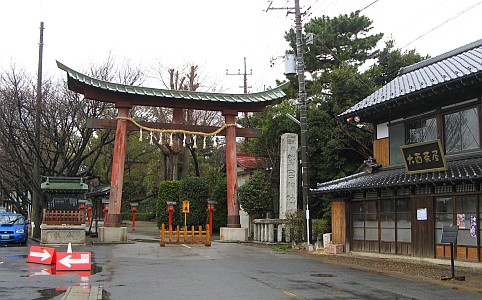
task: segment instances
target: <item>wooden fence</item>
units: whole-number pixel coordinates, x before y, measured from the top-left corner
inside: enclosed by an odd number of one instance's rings
[[[193,225],[190,230],[187,230],[187,225],[181,230],[178,225],[174,231],[171,225],[167,231],[164,224],[162,223],[160,233],[160,246],[165,246],[165,244],[205,244],[205,246],[211,246],[209,225],[206,225],[206,229],[203,230],[202,226],[198,226],[198,230],[197,231]]]
[[[85,214],[84,210],[51,210],[43,209],[43,219],[42,223],[50,225],[80,225],[85,223]]]

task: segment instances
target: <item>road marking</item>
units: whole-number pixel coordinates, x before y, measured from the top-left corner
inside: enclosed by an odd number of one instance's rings
[[[285,295],[293,297],[299,300],[304,300],[304,298],[300,297],[299,296],[295,294],[285,290],[281,290],[284,295],[285,293]]]
[[[203,252],[196,249],[195,249],[199,254],[207,259],[213,260],[213,258],[208,255],[203,253]],[[180,244],[183,246],[190,249],[194,249],[193,248],[185,244]]]

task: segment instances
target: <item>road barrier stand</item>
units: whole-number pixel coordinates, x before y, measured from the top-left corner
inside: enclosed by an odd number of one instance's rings
[[[194,226],[191,226],[191,230],[187,230],[187,226],[184,226],[181,231],[179,224],[174,231],[171,225],[167,231],[163,223],[162,223],[160,233],[160,246],[164,246],[167,244],[205,244],[205,246],[211,246],[209,225],[210,224],[206,225],[206,230],[203,230],[203,226],[199,226],[197,231]]]

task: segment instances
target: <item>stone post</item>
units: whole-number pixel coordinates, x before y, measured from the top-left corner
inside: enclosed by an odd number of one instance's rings
[[[293,133],[286,133],[281,136],[281,149],[280,172],[280,188],[279,211],[279,219],[286,219],[286,213],[296,211],[297,207],[297,198],[298,176],[298,135]]]

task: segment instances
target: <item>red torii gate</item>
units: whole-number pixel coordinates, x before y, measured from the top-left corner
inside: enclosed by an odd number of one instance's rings
[[[114,103],[118,110],[112,167],[108,222],[107,227],[119,227],[121,223],[120,216],[124,170],[127,130],[131,125],[128,119],[129,111],[134,105],[173,108],[173,125],[169,124],[149,123],[151,128],[160,128],[195,129],[201,132],[209,129],[205,126],[186,125],[182,124],[182,109],[191,109],[215,111],[221,111],[225,119],[225,123],[223,132],[226,138],[226,166],[227,188],[228,228],[240,228],[239,207],[235,200],[236,190],[236,135],[241,136],[252,136],[256,134],[248,129],[235,127],[235,118],[239,112],[261,112],[269,105],[285,96],[280,87],[259,93],[245,94],[210,93],[203,92],[181,91],[149,88],[112,83],[93,78],[69,68],[57,61],[57,66],[67,73],[67,80],[69,89],[82,94],[89,99],[105,102]],[[108,121],[103,125],[108,126]]]

